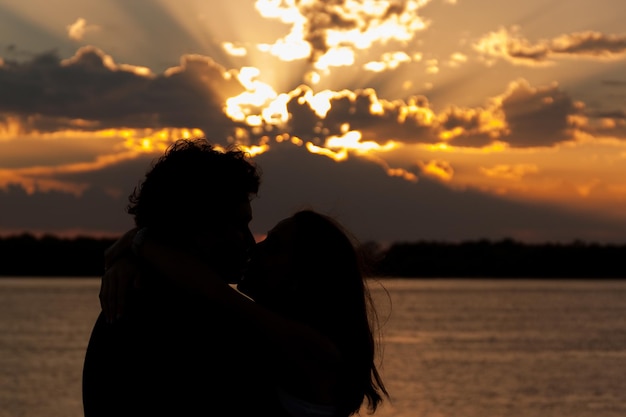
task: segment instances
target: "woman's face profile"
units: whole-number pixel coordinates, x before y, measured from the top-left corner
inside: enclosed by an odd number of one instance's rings
[[[280,222],[272,229],[268,233],[265,239],[256,244],[250,262],[242,280],[238,285],[238,289],[245,294],[260,302],[280,296],[284,293],[288,284],[297,277],[294,276],[293,255],[295,240],[295,225],[293,219],[289,218]]]

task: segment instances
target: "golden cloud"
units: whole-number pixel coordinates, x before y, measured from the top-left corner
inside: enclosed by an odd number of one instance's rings
[[[482,174],[490,178],[502,179],[514,181],[519,181],[528,174],[534,174],[539,172],[539,168],[533,164],[517,164],[513,165],[499,164],[490,168],[480,167],[479,170]]]
[[[431,177],[433,177],[445,182],[448,182],[452,180],[454,175],[454,170],[449,162],[442,160],[431,160],[427,162],[418,161],[418,165],[423,173]]]
[[[79,17],[75,22],[67,26],[66,26],[68,37],[73,40],[81,41],[86,33],[100,30],[100,27],[97,25],[88,25],[86,19]]]
[[[626,55],[626,35],[603,34],[599,32],[589,31],[564,34],[552,39],[543,39],[533,43],[521,36],[520,26],[514,26],[509,29],[501,28],[485,35],[473,45],[474,49],[483,55],[488,64],[493,64],[496,59],[504,59],[516,65],[538,66],[555,64],[549,59],[560,58],[579,58],[609,60],[625,59]]]

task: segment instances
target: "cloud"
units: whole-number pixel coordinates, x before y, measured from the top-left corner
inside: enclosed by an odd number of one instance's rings
[[[456,146],[475,147],[480,147],[487,146],[504,136],[506,129],[506,122],[502,109],[496,106],[490,109],[484,109],[460,108],[453,106],[441,112],[438,118],[439,122],[438,137],[446,142]]]
[[[76,120],[84,121],[82,128],[95,130],[116,127],[143,128],[177,127],[194,128],[215,132],[221,138],[227,137],[236,124],[224,114],[222,107],[225,99],[246,91],[235,75],[206,57],[195,55],[186,55],[181,58],[181,64],[159,75],[152,74],[148,69],[125,64],[116,64],[110,56],[95,47],[83,47],[70,59],[62,60],[54,53],[43,53],[26,62],[5,61],[0,67],[0,112],[15,115],[23,120],[26,127],[35,130],[54,130],[65,128]]]
[[[473,45],[474,49],[483,55],[487,63],[491,64],[498,59],[504,59],[516,65],[537,66],[550,65],[554,64],[553,58],[580,58],[602,60],[616,60],[626,58],[626,35],[605,34],[592,31],[577,32],[563,35],[550,39],[544,39],[533,43],[521,36],[520,26],[515,26],[509,29],[503,28],[486,34]]]
[[[340,163],[308,153],[304,147],[284,142],[256,158],[263,171],[263,182],[258,199],[253,201],[254,220],[253,227],[258,233],[265,233],[276,222],[299,208],[310,207],[330,213],[346,223],[360,240],[377,239],[387,241],[490,239],[509,237],[538,241],[555,240],[572,241],[578,238],[623,240],[624,224],[595,216],[586,217],[546,206],[515,202],[468,189],[454,190],[426,176],[415,183],[388,176],[380,166],[366,159],[349,158]],[[446,170],[451,169],[444,161],[434,161],[430,164]]]
[[[88,32],[96,31],[100,29],[100,27],[96,25],[88,25],[85,19],[79,17],[75,22],[71,24],[66,27],[67,31],[68,37],[73,40],[79,41],[83,40],[84,35]]]
[[[464,54],[459,52],[452,53],[447,63],[448,67],[456,68],[465,63],[468,61],[468,57]]]
[[[602,83],[603,84],[608,86],[617,87],[622,87],[626,86],[626,80],[603,80]]]
[[[454,170],[449,162],[440,160],[432,160],[424,163],[418,160],[418,165],[423,173],[430,176],[446,182],[451,181],[454,175]]]
[[[591,111],[587,113],[589,120],[585,120],[582,130],[595,136],[604,137],[610,137],[622,139],[626,139],[626,110],[616,109],[618,110]]]
[[[562,142],[574,139],[575,125],[573,121],[574,116],[582,114],[583,104],[573,101],[566,92],[561,91],[556,83],[547,87],[533,87],[525,80],[520,80],[511,83],[503,95],[495,99],[504,114],[508,132],[502,139],[514,147],[549,146]]]
[[[504,93],[489,100],[485,107],[465,108],[451,106],[435,113],[425,96],[413,96],[400,101],[383,99],[372,89],[315,92],[306,84],[280,94],[258,79],[260,72],[254,66],[229,71],[206,56],[184,54],[179,65],[157,75],[144,67],[115,63],[109,55],[94,47],[82,47],[71,58],[63,60],[53,53],[45,53],[25,62],[6,61],[0,65],[0,88],[4,93],[0,98],[0,136],[18,132],[103,131],[110,129],[149,129],[148,133],[132,135],[147,137],[156,131],[173,128],[195,129],[223,145],[232,139],[247,145],[259,145],[282,135],[298,138],[324,148],[330,138],[344,135],[349,131],[358,131],[361,142],[372,141],[383,147],[393,142],[400,144],[425,144],[444,143],[455,146],[484,147],[499,141],[515,147],[551,146],[574,138],[584,106],[574,101],[556,85],[533,87],[525,80],[513,81]]]
[[[295,145],[290,140],[273,144],[271,151],[254,157],[263,174],[260,196],[253,201],[254,219],[252,226],[255,234],[263,234],[279,220],[299,208],[311,207],[337,216],[363,241],[376,239],[382,241],[497,239],[508,237],[531,241],[572,241],[579,238],[588,241],[620,241],[626,231],[622,224],[609,219],[573,213],[542,205],[521,203],[475,191],[469,187],[453,189],[440,183],[442,177],[455,175],[451,164],[442,160],[431,160],[422,164],[420,170],[424,174],[417,183],[389,175],[384,166],[373,160],[365,158],[347,158],[340,162],[309,152],[304,144]],[[41,231],[63,234],[73,231],[120,233],[132,226],[132,219],[125,211],[127,197],[143,175],[150,162],[157,154],[153,153],[131,158],[114,160],[98,169],[66,169],[50,170],[45,177],[52,181],[87,185],[78,193],[57,189],[45,189],[37,177],[31,190],[15,183],[0,189],[0,232]],[[518,181],[523,177],[538,174],[536,167],[522,164],[501,164],[485,168],[484,173],[509,181]]]
[[[66,234],[70,231],[82,231],[88,234],[105,234],[109,235],[116,232],[120,233],[132,226],[132,219],[124,211],[124,203],[125,197],[115,198],[100,189],[89,188],[79,195],[58,191],[45,191],[35,190],[29,193],[20,186],[14,184],[0,190],[0,206],[3,214],[0,221],[0,234],[14,234],[26,231],[33,233],[44,233]]]
[[[480,167],[479,169],[481,173],[488,177],[514,181],[519,181],[529,174],[534,174],[539,172],[539,168],[534,164],[517,164],[513,165],[499,164],[490,168]]]
[[[373,89],[350,91],[330,92],[315,104],[313,99],[316,95],[307,87],[303,86],[293,92],[286,104],[287,113],[291,115],[286,131],[306,141],[311,141],[322,146],[329,135],[342,135],[348,130],[360,131],[363,140],[373,141],[383,145],[391,141],[408,144],[422,144],[445,143],[455,146],[472,147],[485,147],[497,142],[504,142],[513,147],[553,146],[561,142],[574,139],[577,126],[575,119],[582,114],[584,106],[573,100],[555,84],[541,87],[533,87],[525,80],[519,80],[511,83],[503,94],[492,98],[484,108],[464,108],[451,106],[437,113],[431,108],[427,98],[421,96],[411,97],[406,100],[387,100],[379,98]],[[316,111],[315,105],[320,106],[321,101],[325,103],[323,112]]]
[[[604,59],[622,59],[626,57],[626,35],[620,35],[606,34],[590,31],[568,34],[557,37],[550,42],[552,54],[555,55],[574,56]]]
[[[162,149],[156,152],[131,155],[130,151],[116,156],[103,156],[90,163],[72,163],[56,167],[19,170],[27,181],[4,184],[0,187],[0,234],[17,233],[25,231],[36,233],[53,233],[63,235],[70,235],[75,233],[112,235],[120,234],[133,226],[133,218],[125,212],[129,195],[142,178],[153,160],[162,154]],[[80,183],[81,189],[77,191],[66,187]],[[48,186],[52,184],[62,184],[65,186]]]
[[[267,0],[256,0],[255,7],[262,16],[269,19],[277,19],[291,26],[289,34],[272,44],[261,45],[262,50],[269,52],[284,60],[308,58],[318,70],[326,70],[331,66],[347,65],[354,60],[354,56],[358,50],[365,50],[376,44],[386,44],[393,41],[405,43],[413,39],[418,32],[424,30],[428,24],[417,12],[431,1],[378,2],[345,0],[329,2],[324,1],[318,2],[307,1],[286,3]]]
[[[181,64],[158,75],[143,67],[115,63],[111,57],[95,47],[82,47],[69,59],[61,60],[56,54],[46,53],[24,62],[7,61],[0,65],[0,88],[7,93],[0,96],[0,137],[60,131],[77,132],[93,132],[99,135],[120,135],[129,139],[137,152],[150,151],[152,145],[165,146],[175,129],[188,129],[195,136],[206,136],[214,142],[225,144],[235,141],[248,146],[258,146],[253,152],[263,152],[281,140],[302,141],[312,153],[324,154],[339,160],[350,154],[376,161],[390,176],[400,176],[413,181],[416,175],[405,168],[386,165],[384,154],[394,148],[417,144],[443,144],[456,147],[481,148],[502,144],[515,148],[546,147],[574,139],[578,130],[607,133],[611,129],[621,133],[624,119],[615,118],[612,126],[607,121],[593,127],[584,120],[584,106],[574,101],[556,85],[533,87],[525,80],[513,81],[504,93],[489,100],[484,107],[448,107],[436,112],[425,96],[411,96],[403,100],[389,100],[379,97],[375,89],[314,91],[305,84],[280,95],[259,79],[260,71],[252,66],[229,71],[206,56],[188,55],[181,57]],[[434,164],[428,170],[444,180],[452,176],[453,170]]]
[[[236,43],[228,42],[224,42],[223,41],[222,46],[227,53],[232,56],[242,57],[247,55],[247,50],[245,46],[239,45],[234,44]]]
[[[430,59],[426,61],[426,72],[433,75],[439,73],[439,63],[437,59]]]
[[[396,69],[401,63],[411,62],[411,57],[403,51],[398,51],[396,52],[387,52],[382,55],[380,61],[373,61],[366,63],[363,67],[366,71],[379,72]]]
[[[309,89],[304,87],[287,104],[288,109],[292,116],[290,123],[290,132],[307,140],[319,140],[323,143],[325,137],[329,135],[341,135],[346,130],[356,130],[360,131],[364,140],[369,140],[384,144],[390,141],[396,141],[410,143],[433,143],[437,141],[432,127],[435,120],[435,113],[429,108],[428,101],[423,97],[414,97],[407,100],[389,101],[379,99],[373,89],[369,89],[353,91],[346,90],[335,92],[327,97],[328,109],[322,117],[312,109],[310,101],[300,99],[307,97]]]

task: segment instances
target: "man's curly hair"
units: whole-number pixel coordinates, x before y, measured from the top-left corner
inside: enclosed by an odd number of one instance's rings
[[[223,151],[216,149],[210,142],[203,138],[181,139],[170,145],[163,155],[155,161],[147,172],[143,181],[137,186],[129,197],[127,212],[134,216],[135,225],[140,228],[147,227],[164,230],[171,230],[202,227],[220,220],[224,216],[228,216],[236,206],[256,195],[260,185],[260,172],[245,152],[238,148],[231,147]]]

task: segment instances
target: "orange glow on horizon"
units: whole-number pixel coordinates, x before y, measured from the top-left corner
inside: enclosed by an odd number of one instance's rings
[[[28,136],[49,140],[58,140],[69,137],[116,138],[120,139],[119,145],[112,148],[108,154],[101,154],[91,161],[78,162],[52,166],[28,166],[11,169],[0,169],[0,188],[5,188],[10,184],[20,184],[30,195],[36,191],[49,191],[53,190],[71,193],[77,195],[81,194],[88,186],[87,184],[53,179],[52,175],[67,173],[76,173],[97,171],[125,160],[132,160],[143,154],[152,154],[157,155],[165,151],[176,139],[184,138],[188,139],[205,137],[200,129],[187,129],[171,128],[158,130],[148,129],[106,129],[92,132],[76,131],[59,131],[51,133],[33,133]],[[250,151],[257,154],[261,152],[261,147],[252,147]]]

